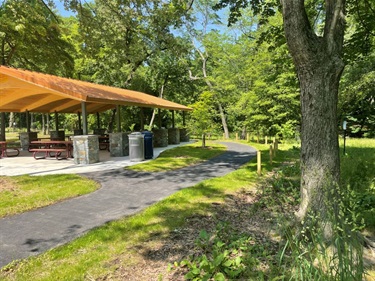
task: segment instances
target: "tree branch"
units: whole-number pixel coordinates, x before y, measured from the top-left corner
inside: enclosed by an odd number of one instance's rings
[[[320,40],[313,30],[309,21],[305,8],[304,0],[281,0],[282,4],[282,10],[285,34],[286,36],[288,47],[296,65],[296,67],[303,65],[309,65],[309,61],[314,60],[320,46]],[[301,50],[305,50],[302,53]]]
[[[327,51],[331,54],[335,52],[341,53],[342,49],[342,44],[344,32],[345,24],[345,16],[344,12],[345,6],[345,0],[326,0],[326,15],[324,36],[327,47]]]
[[[191,70],[190,69],[188,70],[189,74],[189,79],[192,80],[199,80],[203,78],[197,76],[193,76]]]

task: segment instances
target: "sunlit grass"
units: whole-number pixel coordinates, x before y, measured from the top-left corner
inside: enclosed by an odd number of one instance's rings
[[[17,214],[34,209],[50,205],[62,200],[78,196],[92,192],[97,189],[100,185],[92,181],[77,175],[59,175],[33,176],[23,175],[25,176],[0,176],[0,181],[1,185],[0,190],[0,218],[5,216]]]
[[[201,142],[197,142],[195,143],[186,145],[167,150],[163,152],[155,159],[148,162],[135,165],[126,168],[137,171],[158,172],[172,170],[177,169],[196,164],[203,161],[216,156],[224,152],[226,148],[225,146],[217,143],[211,142],[207,142],[205,148],[202,148]]]
[[[93,279],[110,274],[114,269],[114,260],[121,260],[121,266],[125,267],[132,263],[137,263],[135,248],[142,247],[143,241],[157,240],[167,236],[171,232],[187,223],[187,218],[193,215],[208,215],[213,202],[218,203],[223,202],[226,195],[245,187],[250,188],[256,183],[259,177],[256,173],[256,160],[254,159],[239,169],[223,177],[207,180],[195,186],[184,189],[153,205],[136,215],[117,221],[109,223],[96,229],[68,244],[49,251],[39,256],[30,258],[18,264],[5,267],[0,274],[0,279],[9,280],[74,280]],[[278,158],[274,163],[275,167],[286,159],[287,152],[281,150]],[[271,168],[269,164],[264,163],[263,172],[269,171]]]
[[[168,236],[173,231],[187,224],[187,218],[193,215],[210,215],[212,203],[221,203],[228,194],[244,188],[251,188],[260,180],[256,172],[256,160],[254,159],[236,171],[223,177],[207,180],[193,187],[184,189],[155,204],[136,215],[117,221],[109,223],[92,231],[68,244],[49,251],[37,257],[32,257],[17,264],[6,266],[0,273],[0,280],[81,280],[110,279],[111,274],[119,267],[125,267],[138,263],[137,256],[145,241],[157,241]],[[264,174],[283,163],[298,161],[300,151],[292,144],[280,144],[278,153],[271,166],[269,162],[269,145],[249,143],[262,151],[262,170]],[[346,155],[346,159],[342,159],[344,174],[351,161]],[[369,152],[365,154],[366,158]]]

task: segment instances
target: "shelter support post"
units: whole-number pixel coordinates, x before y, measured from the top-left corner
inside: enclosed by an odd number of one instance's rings
[[[88,130],[87,117],[86,102],[82,101],[81,104],[82,115],[83,121],[82,119],[83,127],[83,135],[88,135]]]
[[[121,116],[120,109],[120,105],[116,105],[117,120],[116,124],[117,122],[116,126],[117,124],[117,132],[121,132]]]
[[[182,118],[183,116],[183,125],[185,128],[186,124],[186,115],[185,111],[182,111],[182,116],[183,114]]]
[[[27,131],[29,134],[31,130],[30,129],[30,116],[29,111],[26,110],[25,115],[26,113],[26,123]]]
[[[0,137],[0,141],[4,141],[6,140],[5,135],[5,128],[6,130],[5,119],[6,119],[5,116],[5,112],[1,112],[1,119],[0,123],[1,121]]]
[[[175,128],[175,112],[176,111],[172,110],[172,128]]]
[[[78,129],[82,130],[80,129],[82,129],[81,116],[81,112],[78,112]]]
[[[58,122],[59,124],[58,119],[58,113],[59,112],[55,111],[55,130],[58,131],[59,129]]]
[[[98,129],[101,128],[100,120],[100,116],[99,112],[96,113],[97,123],[97,127]]]

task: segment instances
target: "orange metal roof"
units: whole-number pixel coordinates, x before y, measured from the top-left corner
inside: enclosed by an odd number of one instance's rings
[[[86,82],[23,70],[0,66],[0,111],[5,112],[25,112],[23,111],[46,113],[50,112],[75,113],[81,111],[81,101],[86,101],[87,113],[100,112],[113,108],[117,105],[124,105],[167,109],[174,110],[187,111],[192,110],[185,106],[140,92]]]

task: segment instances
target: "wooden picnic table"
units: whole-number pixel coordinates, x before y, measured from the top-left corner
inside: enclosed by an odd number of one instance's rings
[[[7,145],[13,142],[1,141],[0,142],[0,158],[2,158],[6,156],[9,157],[14,157],[19,155],[19,149],[16,147],[12,147]],[[12,153],[9,153],[9,150],[12,150]]]
[[[72,158],[73,145],[73,141],[49,140],[40,140],[38,141],[32,141],[30,144],[29,152],[33,152],[33,157],[36,159],[43,159],[49,157],[54,157],[59,160],[62,159]],[[39,153],[44,153],[44,157],[37,157],[38,152]],[[65,156],[66,157],[60,157],[64,152]]]

